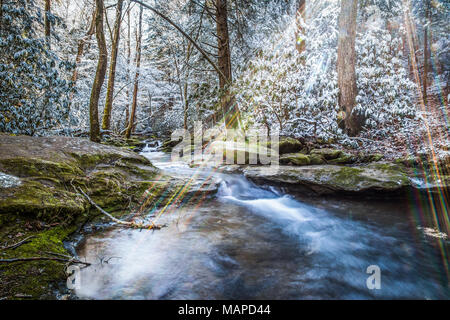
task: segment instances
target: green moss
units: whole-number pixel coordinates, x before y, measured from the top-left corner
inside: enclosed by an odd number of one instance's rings
[[[376,162],[368,165],[369,168],[372,168],[380,170],[389,173],[393,174],[400,173],[405,173],[405,168],[403,164],[396,163],[382,162]]]
[[[356,162],[356,157],[350,154],[345,153],[341,153],[341,154],[338,158],[334,159],[328,161],[328,163],[333,164],[351,164]]]
[[[279,149],[279,154],[295,153],[301,151],[301,150],[303,146],[300,141],[297,140],[292,138],[286,137],[281,137],[279,143],[278,147]],[[269,141],[268,145],[269,149],[271,146],[270,142]]]
[[[312,154],[308,157],[310,158],[310,163],[313,165],[321,165],[326,163],[326,161],[322,155],[318,154]]]
[[[280,163],[283,164],[288,164],[300,166],[304,165],[308,165],[312,163],[311,162],[310,157],[304,154],[300,153],[296,153],[292,154],[286,154],[280,157]]]
[[[45,186],[39,182],[33,181],[27,181],[15,188],[6,189],[0,199],[0,212],[3,214],[13,213],[30,214],[45,220],[63,219],[64,220],[78,214],[82,213],[85,209],[85,203],[81,200],[73,193],[53,187]]]
[[[342,156],[343,154],[343,152],[341,150],[326,148],[322,149],[314,149],[311,151],[311,155],[318,155],[322,156],[325,160],[331,160],[336,159]]]
[[[29,295],[36,299],[53,295],[50,291],[52,286],[65,279],[65,264],[57,261],[27,261],[4,264],[0,264],[0,282],[5,285],[0,287],[0,296],[12,299],[17,299],[16,295]],[[0,237],[4,242],[9,236],[13,236],[19,233],[23,235],[18,238],[23,239],[26,237],[33,236],[30,242],[22,245],[15,249],[8,249],[1,252],[1,259],[15,258],[19,257],[23,258],[45,256],[52,256],[45,252],[49,252],[66,255],[69,254],[64,247],[63,241],[72,233],[76,230],[75,226],[68,227],[63,225],[42,231],[29,231],[23,226],[35,222],[32,220],[20,220],[0,228]]]
[[[20,157],[15,158],[0,159],[0,166],[6,171],[20,177],[38,177],[61,178],[67,178],[76,175],[84,174],[75,161],[62,161],[61,162],[49,161],[41,159]]]

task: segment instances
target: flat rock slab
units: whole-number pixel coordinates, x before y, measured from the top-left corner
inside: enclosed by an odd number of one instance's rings
[[[297,166],[279,166],[278,168],[267,166],[249,166],[243,170],[245,176],[249,179],[257,183],[270,183],[286,187],[291,190],[307,192],[311,192],[317,194],[333,194],[340,193],[344,194],[377,193],[394,193],[410,186],[411,184],[409,177],[401,168],[385,164],[373,164],[375,165],[345,167],[347,166],[327,165],[319,165],[299,167]]]
[[[81,156],[104,155],[112,154],[118,158],[135,159],[139,162],[146,163],[151,163],[143,157],[133,152],[121,148],[95,143],[83,138],[76,138],[57,136],[45,137],[13,136],[0,133],[0,159],[21,158],[19,157],[34,158],[38,158],[44,160],[53,161],[70,160],[74,156]]]

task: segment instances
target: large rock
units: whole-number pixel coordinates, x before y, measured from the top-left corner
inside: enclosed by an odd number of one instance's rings
[[[288,137],[281,137],[278,144],[278,150],[279,154],[297,153],[298,152],[302,151],[303,147],[302,143],[296,139]],[[271,143],[269,141],[268,145],[269,149],[271,147]]]
[[[280,156],[280,164],[287,165],[293,165],[302,166],[309,165],[311,164],[311,160],[309,156],[301,153],[288,153],[290,154],[285,154]]]
[[[387,164],[376,164],[366,166],[350,167],[331,165],[321,165],[297,167],[295,166],[281,166],[277,169],[269,166],[261,166],[247,167],[244,171],[245,176],[249,179],[257,183],[267,183],[287,187],[289,191],[297,191],[318,194],[352,194],[371,193],[394,194],[410,186],[410,180],[405,172],[400,167]]]
[[[0,134],[0,246],[10,245],[31,236],[35,237],[27,243],[13,250],[1,250],[2,259],[41,256],[45,252],[68,255],[63,241],[89,220],[102,221],[103,217],[74,188],[81,188],[101,207],[115,216],[120,217],[133,211],[138,216],[161,206],[175,205],[183,200],[182,195],[195,195],[199,197],[206,193],[214,193],[217,189],[217,185],[213,183],[206,184],[192,183],[186,179],[169,177],[153,166],[149,160],[125,148],[121,148],[94,143],[82,138],[11,136],[6,134]],[[53,261],[29,262],[0,264],[0,284],[0,297],[13,299],[19,295],[28,295],[34,298],[54,298],[52,285],[65,280],[65,264]],[[105,223],[111,222],[106,218]]]

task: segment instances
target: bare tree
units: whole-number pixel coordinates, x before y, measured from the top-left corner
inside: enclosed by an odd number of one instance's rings
[[[341,10],[339,18],[338,60],[337,64],[339,95],[339,106],[345,113],[345,129],[349,135],[357,135],[361,128],[361,124],[357,116],[353,112],[357,91],[355,65],[356,61],[355,42],[356,32],[357,0],[341,0]]]
[[[133,94],[133,98],[131,112],[129,121],[127,129],[125,134],[126,138],[130,138],[131,134],[134,129],[135,125],[135,117],[136,113],[137,103],[139,84],[140,70],[141,59],[141,55],[142,47],[141,49],[142,35],[142,24],[143,8],[141,5],[139,16],[139,25],[137,33],[136,50],[136,72],[135,76]]]
[[[96,0],[96,13],[95,20],[96,36],[99,49],[99,58],[96,73],[91,92],[90,103],[90,138],[92,142],[100,142],[100,131],[98,115],[98,104],[101,91],[105,78],[107,67],[107,62],[108,56],[103,26],[104,12],[104,4],[103,0]]]
[[[103,115],[102,126],[102,130],[109,130],[110,126],[112,107],[114,94],[114,90],[116,71],[117,58],[120,39],[120,34],[121,22],[122,16],[123,0],[118,0],[116,7],[116,18],[114,26],[114,33],[112,43],[111,61],[110,66],[108,80],[106,98],[105,106]]]

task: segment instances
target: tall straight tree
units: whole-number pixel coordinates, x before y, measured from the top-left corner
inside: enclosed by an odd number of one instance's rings
[[[227,83],[231,82],[232,78],[231,67],[231,62],[230,41],[228,29],[228,21],[227,0],[216,0],[216,22],[218,45],[218,65],[223,75],[219,74],[219,80],[220,88],[224,88]]]
[[[431,0],[425,0],[425,16],[424,37],[424,64],[423,85],[423,96],[424,104],[427,105],[427,99],[428,101],[427,92],[428,68],[428,64],[429,50],[428,45],[429,41],[428,37],[430,28],[429,27],[431,23],[430,15],[431,7]]]
[[[357,7],[358,5],[357,0],[341,0],[341,9],[339,19],[338,57],[337,62],[338,83],[339,91],[339,106],[345,113],[345,129],[349,135],[357,135],[362,127],[357,115],[353,113],[357,91],[355,66],[356,60],[355,46],[356,30]]]
[[[105,9],[103,0],[96,0],[96,15],[95,20],[96,36],[99,49],[99,55],[96,73],[91,92],[90,103],[90,137],[91,141],[98,142],[100,141],[100,130],[98,114],[98,104],[101,91],[105,78],[107,67],[107,61],[108,57],[103,23]]]
[[[219,84],[221,89],[224,89],[227,84],[231,83],[232,79],[231,59],[230,42],[228,27],[228,15],[227,0],[216,0],[215,6],[216,8],[216,28],[218,45],[218,66],[221,72],[219,75]],[[234,125],[234,120],[239,119],[239,113],[236,118],[232,113],[231,107],[235,104],[233,98],[226,93],[222,97],[220,102],[226,127]]]
[[[128,126],[126,131],[125,136],[129,139],[134,128],[135,124],[135,120],[137,104],[138,93],[140,72],[141,57],[142,27],[143,8],[141,5],[139,16],[139,23],[136,40],[136,71],[134,83],[133,96],[132,106]]]
[[[130,105],[129,101],[130,95],[129,85],[130,81],[130,74],[131,52],[131,20],[130,15],[131,7],[129,7],[127,11],[127,57],[126,84],[127,82],[126,91],[127,102],[126,106],[125,127],[126,129],[128,127],[130,110]]]
[[[116,8],[116,16],[114,28],[114,33],[112,43],[111,61],[110,66],[108,80],[107,88],[106,99],[103,116],[102,125],[102,130],[109,130],[110,126],[112,107],[113,101],[115,80],[118,51],[120,39],[120,34],[121,22],[122,16],[123,0],[118,0]]]

